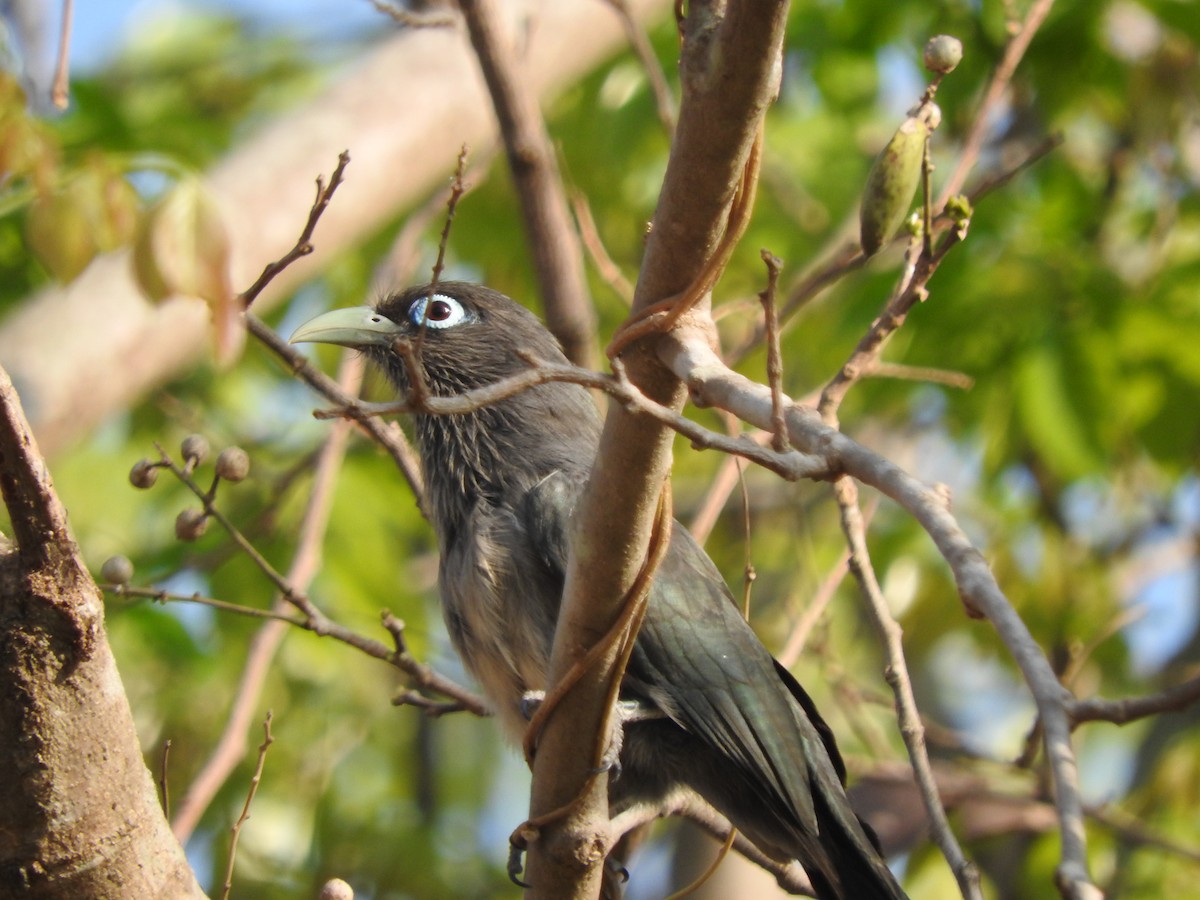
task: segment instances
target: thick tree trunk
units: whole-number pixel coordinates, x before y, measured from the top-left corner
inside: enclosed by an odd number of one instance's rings
[[[0,555],[0,781],[0,898],[112,899],[204,897],[160,809],[151,775],[144,764],[127,699],[104,632],[102,596],[83,565],[46,469],[7,374],[0,370],[0,488],[10,515],[15,543],[6,543]]]

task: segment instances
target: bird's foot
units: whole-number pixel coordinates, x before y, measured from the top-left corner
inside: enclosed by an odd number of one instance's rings
[[[519,708],[522,715],[527,721],[531,721],[533,717],[544,701],[546,695],[545,691],[539,690],[532,690],[524,692],[519,702]]]

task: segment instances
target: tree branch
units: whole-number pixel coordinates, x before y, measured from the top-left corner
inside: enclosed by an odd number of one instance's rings
[[[502,35],[503,25],[495,0],[457,0],[495,109],[524,221],[529,250],[540,290],[547,327],[557,336],[568,358],[581,365],[593,365],[596,357],[596,314],[588,294],[579,239],[572,222],[555,155],[535,94],[531,92],[511,45]]]
[[[690,3],[684,27],[683,97],[677,131],[634,299],[634,317],[665,298],[682,294],[704,272],[730,224],[730,213],[765,112],[776,91],[787,3],[759,2]],[[641,569],[670,463],[671,431],[663,425],[614,406],[607,417],[595,468],[575,515],[564,600],[552,654],[549,683],[556,684],[620,617],[622,601]],[[531,818],[567,806],[570,816],[543,827],[530,847],[528,874],[532,897],[588,897],[597,895],[607,844],[606,776],[593,777],[589,759],[577,751],[608,731],[610,685],[622,676],[615,651],[573,688],[570,704],[561,704],[544,729],[534,767]],[[631,383],[657,403],[676,409],[683,396],[679,382],[658,363],[650,346],[631,346],[623,357]]]
[[[102,599],[67,528],[66,517],[8,375],[0,369],[0,485],[18,543],[0,548],[0,715],[0,767],[5,774],[0,800],[0,863],[5,885],[30,896],[111,897],[115,896],[200,898],[204,896],[165,820],[152,777],[143,760],[128,702],[104,631]]]
[[[902,469],[818,421],[813,411],[793,404],[786,415],[792,444],[807,452],[824,456],[831,468],[879,489],[913,515],[933,540],[950,567],[968,613],[989,619],[1020,669],[1043,718],[1045,746],[1060,824],[1062,847],[1057,876],[1060,891],[1068,898],[1095,898],[1100,895],[1089,876],[1077,762],[1072,747],[1067,706],[1069,695],[1059,682],[1047,658],[1001,590],[982,555],[976,550],[951,514],[944,498],[935,488],[922,484]],[[681,329],[661,344],[662,359],[687,384],[695,400],[724,409],[761,428],[770,428],[772,403],[769,390],[726,368],[709,345],[705,331],[689,333]]]

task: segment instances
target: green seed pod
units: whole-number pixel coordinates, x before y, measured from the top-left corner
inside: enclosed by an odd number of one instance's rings
[[[860,242],[865,255],[872,256],[894,235],[908,211],[920,180],[925,143],[940,116],[935,105],[931,104],[910,114],[900,126],[874,162],[868,176],[860,210]]]

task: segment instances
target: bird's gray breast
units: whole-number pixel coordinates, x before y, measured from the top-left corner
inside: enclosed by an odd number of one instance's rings
[[[518,707],[523,696],[529,690],[543,690],[562,587],[561,574],[549,568],[523,521],[513,509],[480,501],[467,514],[460,527],[444,534],[440,575],[443,610],[450,637],[458,653],[491,702],[505,730],[513,740],[519,740],[527,724]]]

